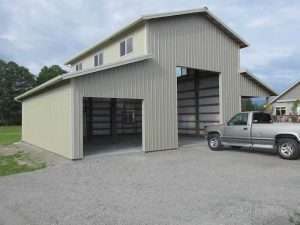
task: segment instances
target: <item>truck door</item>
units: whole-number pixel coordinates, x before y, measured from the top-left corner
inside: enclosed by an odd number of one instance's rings
[[[239,113],[234,116],[227,124],[224,129],[224,134],[222,140],[223,144],[227,145],[238,146],[250,147],[251,145],[251,122],[249,117],[249,113]]]

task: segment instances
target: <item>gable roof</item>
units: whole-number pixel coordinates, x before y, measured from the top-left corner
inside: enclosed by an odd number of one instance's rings
[[[204,16],[210,21],[214,24],[232,39],[238,43],[241,49],[249,46],[249,44],[230,28],[222,22],[222,21],[209,11],[207,7],[202,7],[204,8],[181,11],[154,14],[141,16],[140,18],[130,23],[126,26],[111,35],[95,45],[83,51],[74,57],[65,62],[65,66],[66,65],[74,63],[79,60],[86,55],[90,54],[91,53],[102,46],[106,44],[113,39],[132,28],[144,23],[149,20],[171,17],[184,15],[195,14],[200,14]]]
[[[245,76],[250,79],[263,88],[267,90],[270,94],[275,96],[278,95],[276,91],[275,91],[268,85],[257,77],[252,73],[250,71],[246,70],[241,70],[240,73],[241,75]]]
[[[300,80],[298,81],[288,88],[281,93],[275,98],[271,100],[269,104],[271,104],[278,100],[283,96],[299,85],[300,85]]]

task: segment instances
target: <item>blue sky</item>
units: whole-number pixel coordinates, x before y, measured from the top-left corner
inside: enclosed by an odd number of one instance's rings
[[[260,78],[265,81],[277,91],[283,90],[300,78],[300,0],[294,0],[263,0],[244,0],[161,0],[153,1],[145,0],[141,1],[137,0],[115,1],[91,0],[0,0],[0,58],[7,60],[12,60],[27,67],[36,74],[43,65],[61,64],[75,54],[101,40],[114,31],[143,14],[198,8],[206,6],[216,15],[247,41],[250,43],[250,47],[241,50],[241,68],[247,68]]]

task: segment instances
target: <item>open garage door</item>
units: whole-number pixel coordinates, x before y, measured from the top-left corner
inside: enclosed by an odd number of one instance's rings
[[[142,150],[142,100],[134,99],[106,98],[96,98],[88,97],[84,99],[83,105],[84,109],[83,119],[84,151],[84,155],[103,152],[130,151],[138,151]]]
[[[177,87],[178,109],[178,132],[180,145],[186,142],[188,136],[198,137],[205,134],[205,128],[210,125],[218,124],[220,119],[219,85],[219,74],[215,72],[205,71],[182,67],[178,67],[177,72]],[[199,141],[199,138],[195,139]]]

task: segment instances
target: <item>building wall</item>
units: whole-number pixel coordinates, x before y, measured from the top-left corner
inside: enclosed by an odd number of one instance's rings
[[[280,100],[295,100],[300,99],[300,81],[298,85],[297,85],[293,88],[278,99],[277,101]]]
[[[72,70],[75,71],[75,65],[81,62],[83,70],[87,69],[94,68],[94,57],[97,53],[102,52],[103,52],[103,65],[105,65],[115,63],[121,61],[127,60],[133,58],[144,55],[146,52],[145,39],[146,35],[145,26],[143,25],[138,26],[140,27],[135,28],[131,31],[127,32],[118,38],[112,41],[101,48],[98,49],[91,54],[90,54],[74,64],[71,65]],[[120,42],[128,37],[132,37],[133,39],[133,52],[132,52],[127,55],[121,57],[120,54]]]
[[[148,41],[149,51],[154,57],[153,63],[156,68],[154,72],[163,77],[170,82],[167,91],[171,97],[170,103],[176,105],[176,79],[175,70],[176,66],[183,66],[203,70],[213,71],[220,73],[220,106],[221,122],[228,119],[234,114],[240,110],[240,89],[235,87],[239,87],[240,83],[240,76],[239,72],[240,62],[240,49],[239,45],[227,36],[227,35],[201,15],[188,15],[158,19],[149,22],[149,36]],[[173,117],[176,117],[175,112],[168,116],[173,122]],[[176,107],[172,106],[173,109],[176,111]]]
[[[75,125],[74,130],[75,134],[74,139],[74,144],[77,158],[83,158],[82,143],[83,130],[82,126],[83,122],[82,107],[82,103],[83,97],[125,98],[132,99],[142,99],[142,119],[143,151],[151,151],[177,148],[177,121],[174,111],[176,115],[176,99],[170,89],[175,91],[176,83],[171,83],[167,76],[162,76],[156,72],[157,68],[152,63],[152,59],[147,61],[131,64],[117,68],[98,72],[85,76],[79,77],[73,80],[75,87],[75,99],[74,104],[75,114],[74,123]]]
[[[266,96],[270,96],[270,92],[260,86],[252,80],[245,76],[246,75],[241,75],[240,84],[241,96],[249,96],[258,97],[262,96],[262,97]]]
[[[69,158],[73,158],[72,152],[71,133],[71,88],[70,81],[38,95],[25,99],[22,103],[22,140],[29,143]]]
[[[294,103],[293,101],[290,101],[286,102],[276,102],[272,104],[272,111],[273,115],[276,115],[276,107],[285,107],[286,109],[286,115],[294,115],[293,109]],[[300,115],[300,109],[296,109],[297,111],[295,112],[299,115]],[[299,113],[297,113],[298,111]]]

